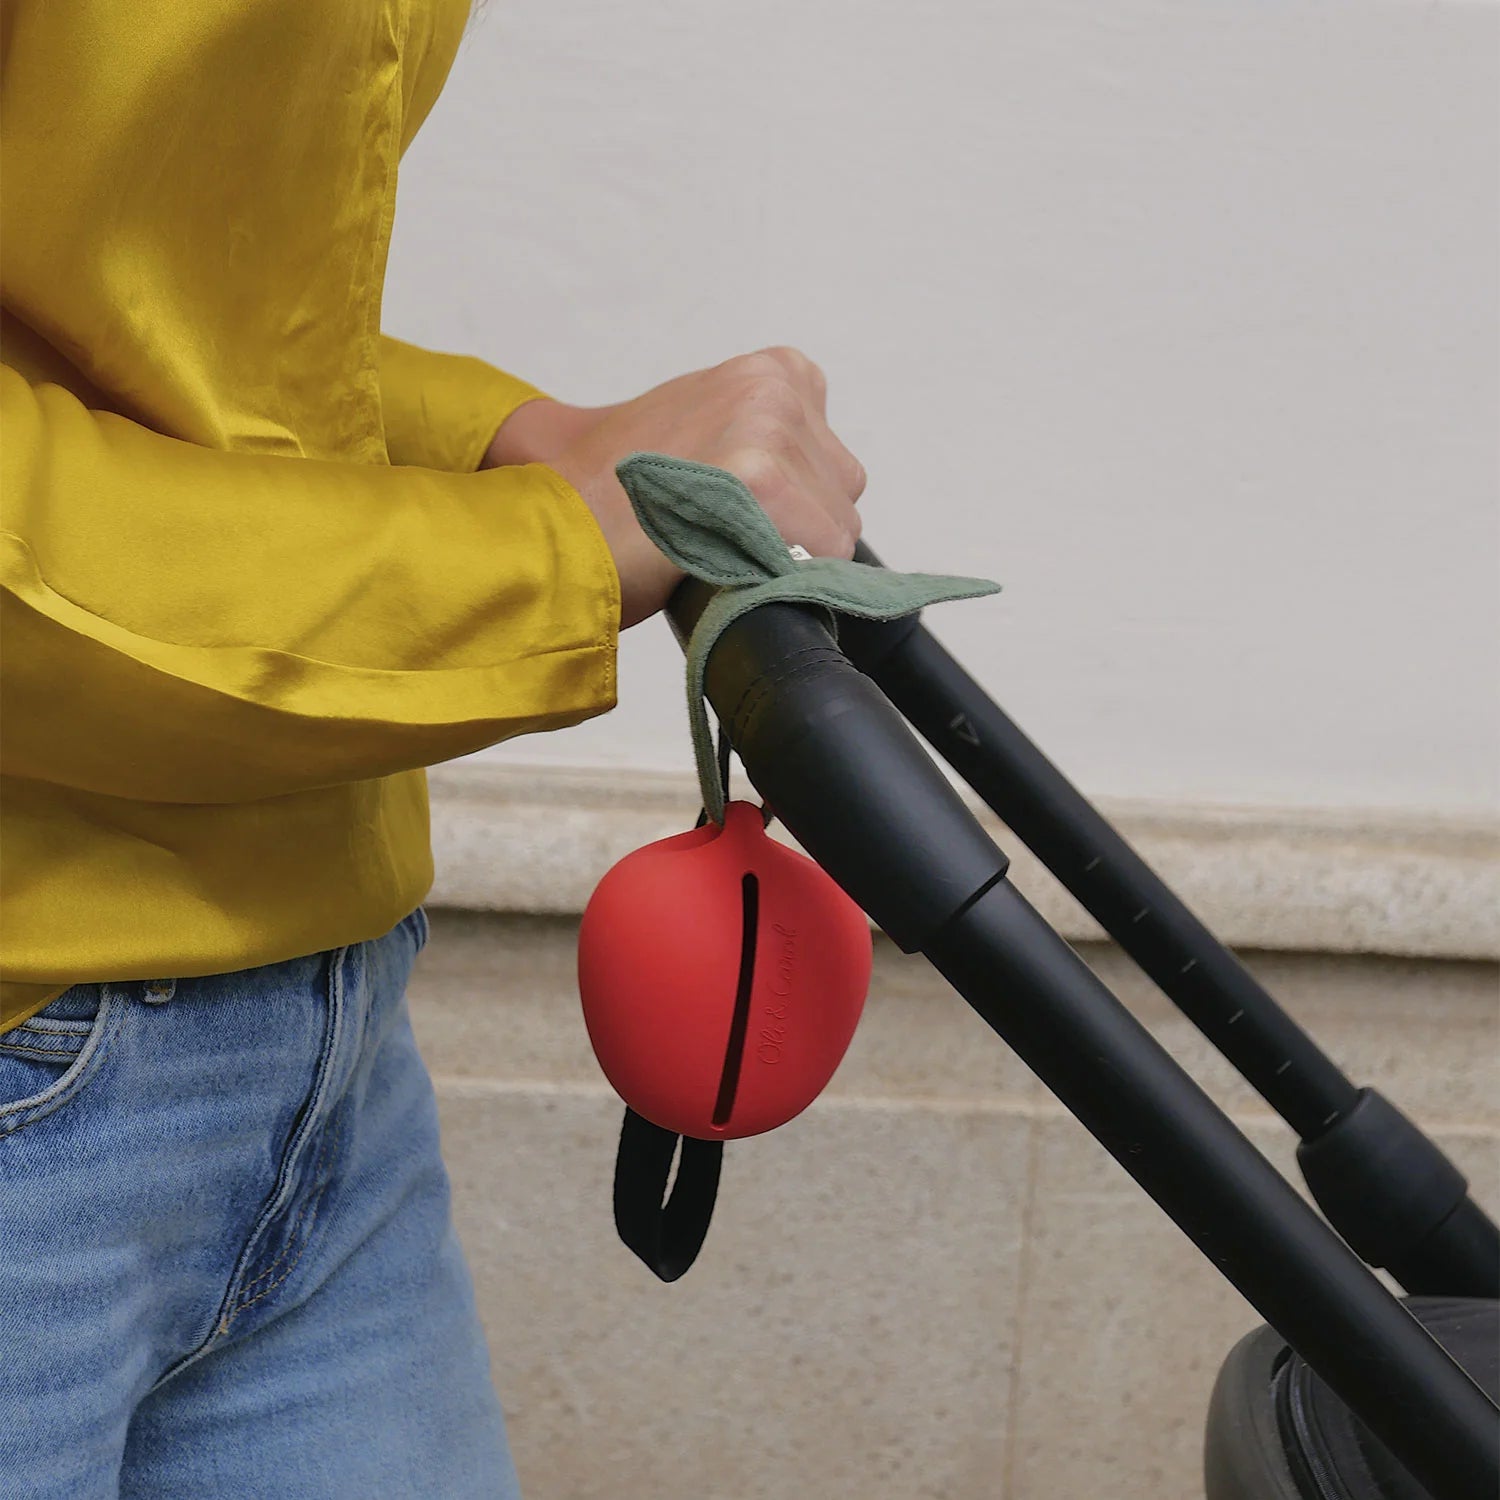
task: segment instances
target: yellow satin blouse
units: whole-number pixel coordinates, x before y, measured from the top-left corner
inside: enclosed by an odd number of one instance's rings
[[[609,550],[578,494],[545,465],[473,472],[496,428],[535,388],[473,359],[430,353],[381,337],[381,295],[400,155],[439,93],[468,16],[468,0],[8,0],[0,14],[0,779],[0,1025],[12,1024],[72,983],[226,972],[378,936],[421,900],[431,881],[424,767],[514,735],[568,725],[612,707],[619,594]]]

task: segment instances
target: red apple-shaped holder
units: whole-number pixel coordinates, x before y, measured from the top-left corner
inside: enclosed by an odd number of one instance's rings
[[[894,573],[789,547],[746,486],[733,473],[661,454],[636,453],[615,469],[645,535],[683,572],[716,590],[686,639],[688,713],[706,820],[698,829],[628,855],[605,876],[584,914],[580,944],[580,985],[588,1030],[604,1071],[627,1105],[615,1176],[615,1220],[625,1242],[664,1280],[681,1276],[701,1248],[716,1192],[724,1140],[770,1130],[806,1108],[830,1079],[852,1036],[868,985],[873,951],[865,916],[815,863],[767,838],[761,813],[747,804],[725,804],[729,745],[722,740],[716,769],[705,694],[707,663],[715,644],[736,620],[764,605],[792,603],[865,619],[894,619],[943,600],[982,596],[997,587],[985,580]],[[678,1147],[682,1153],[670,1199],[662,1202]]]
[[[716,1192],[723,1141],[773,1130],[807,1108],[831,1079],[854,1033],[871,979],[872,943],[866,916],[813,861],[769,838],[761,809],[739,801],[728,805],[723,827],[712,823],[639,849],[616,864],[601,881],[584,912],[579,941],[579,982],[587,1031],[604,1073],[628,1107],[616,1167],[615,1212],[622,1239],[665,1281],[682,1275],[703,1243]],[[662,1200],[680,1138],[681,1160],[670,1200]]]

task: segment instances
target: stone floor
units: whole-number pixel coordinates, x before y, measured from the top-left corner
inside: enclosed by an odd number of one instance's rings
[[[1198,1469],[1203,1410],[1219,1360],[1257,1316],[927,966],[881,943],[867,1013],[842,1070],[816,1107],[778,1132],[729,1147],[717,1218],[700,1261],[679,1284],[657,1284],[614,1237],[609,1184],[620,1110],[591,1057],[576,998],[571,921],[438,911],[411,993],[416,1029],[437,1083],[460,1228],[472,1262],[525,1490],[530,1500],[1185,1500],[1202,1495]],[[1252,953],[1251,966],[1358,1082],[1374,1082],[1444,1143],[1490,1207],[1500,1207],[1500,1019],[1494,965]],[[1117,952],[1101,945],[1084,956],[1280,1166],[1292,1161],[1287,1131]]]

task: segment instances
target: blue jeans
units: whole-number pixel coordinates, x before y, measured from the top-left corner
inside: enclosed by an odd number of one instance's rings
[[[467,1269],[453,1229],[432,1087],[414,1043],[403,995],[427,928],[420,911],[379,940],[287,963],[203,979],[79,985],[0,1040],[0,1494],[8,1500],[285,1500],[502,1500],[518,1493]]]

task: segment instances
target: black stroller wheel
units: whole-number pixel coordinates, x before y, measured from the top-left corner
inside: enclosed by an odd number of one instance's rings
[[[1240,1340],[1222,1366],[1210,1403],[1205,1444],[1205,1494],[1208,1500],[1429,1500],[1429,1495],[1272,1329],[1263,1326]],[[1500,1395],[1500,1303],[1487,1299],[1413,1298],[1406,1306],[1493,1399]]]

